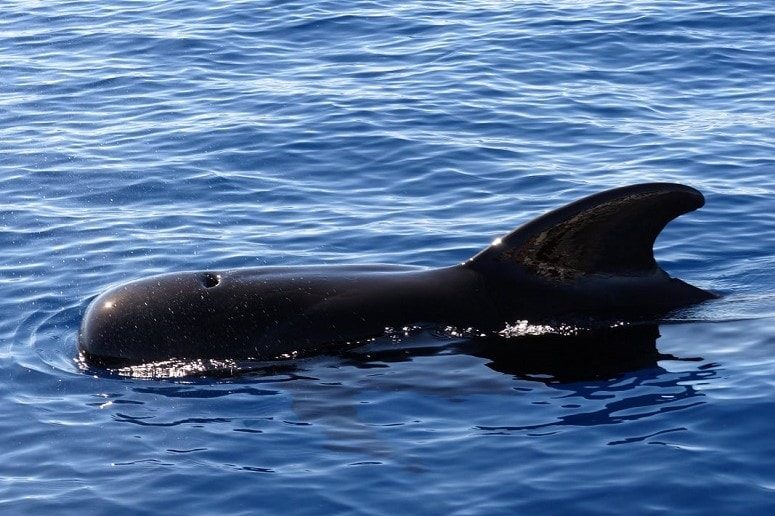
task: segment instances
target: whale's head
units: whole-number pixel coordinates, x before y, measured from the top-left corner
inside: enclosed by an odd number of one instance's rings
[[[93,300],[87,309],[79,331],[78,347],[91,361],[108,365],[149,362],[173,358],[186,359],[190,357],[213,356],[212,347],[223,347],[223,356],[228,356],[228,343],[236,337],[233,333],[240,325],[227,325],[230,317],[239,319],[239,311],[234,306],[236,301],[224,285],[220,274],[209,272],[186,272],[151,277],[123,284],[108,290]]]

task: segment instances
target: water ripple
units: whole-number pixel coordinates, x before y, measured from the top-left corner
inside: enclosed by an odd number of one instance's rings
[[[772,420],[774,192],[773,11],[765,1],[719,2],[488,1],[222,2],[34,2],[6,0],[0,20],[0,224],[2,311],[0,321],[1,429],[9,446],[0,453],[0,511],[61,513],[92,507],[98,512],[198,512],[389,513],[478,513],[615,512],[622,504],[644,513],[772,512],[773,469],[762,458],[774,452],[768,430]],[[707,206],[672,223],[656,243],[656,257],[671,274],[724,294],[723,299],[676,314],[670,324],[618,334],[613,349],[599,349],[594,339],[556,341],[545,335],[494,341],[420,331],[335,355],[275,364],[201,364],[195,375],[181,364],[158,364],[143,371],[110,372],[78,365],[75,341],[80,316],[93,295],[122,281],[170,270],[329,263],[393,263],[440,266],[465,260],[498,236],[553,207],[608,187],[644,181],[678,181],[703,190]]]

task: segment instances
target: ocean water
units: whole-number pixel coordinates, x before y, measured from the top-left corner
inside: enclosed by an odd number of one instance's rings
[[[443,2],[53,1],[5,0],[0,7],[0,431],[0,512],[106,514],[528,514],[577,513],[764,514],[775,510],[775,19],[772,2],[450,1]],[[547,210],[606,188],[647,181],[675,181],[695,186],[707,196],[707,206],[671,223],[656,243],[656,258],[669,273],[724,295],[721,299],[675,314],[657,324],[630,327],[602,336],[617,352],[596,353],[597,337],[478,339],[421,329],[386,336],[361,348],[262,368],[199,374],[193,368],[102,370],[79,363],[76,347],[77,325],[91,298],[112,285],[159,272],[268,265],[397,263],[433,267],[464,261],[494,239]]]

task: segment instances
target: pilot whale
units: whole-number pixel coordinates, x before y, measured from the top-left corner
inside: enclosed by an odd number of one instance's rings
[[[622,187],[592,195],[540,216],[494,242],[464,263],[435,269],[388,265],[249,268],[161,274],[114,287],[95,298],[84,313],[77,344],[87,362],[105,366],[146,363],[172,359],[189,360],[206,359],[263,360],[318,352],[353,344],[382,335],[386,329],[424,323],[494,332],[515,321],[558,321],[589,317],[645,318],[661,316],[674,309],[711,299],[718,296],[671,277],[654,262],[653,243],[664,227],[677,216],[700,208],[705,203],[701,192],[687,186],[663,182]]]

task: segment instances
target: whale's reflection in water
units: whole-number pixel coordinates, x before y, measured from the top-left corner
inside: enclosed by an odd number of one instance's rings
[[[448,425],[486,434],[546,435],[573,428],[634,423],[610,436],[610,444],[626,443],[668,432],[681,431],[670,417],[659,416],[704,404],[701,385],[712,382],[719,366],[696,357],[678,357],[658,351],[656,343],[660,335],[657,324],[639,324],[621,327],[581,331],[573,336],[548,334],[508,338],[497,337],[453,338],[423,332],[395,341],[384,339],[334,355],[274,363],[232,364],[231,368],[206,372],[198,378],[147,383],[141,382],[131,389],[135,405],[125,405],[120,420],[146,425],[174,425],[191,420],[191,413],[164,413],[147,406],[149,394],[178,398],[211,398],[234,397],[242,404],[254,395],[264,400],[244,407],[245,421],[230,418],[224,423],[238,431],[258,418],[307,425],[323,431],[325,447],[379,459],[402,455],[386,439],[384,426]],[[277,404],[266,405],[267,398],[279,396],[290,402],[290,414],[277,413]],[[643,426],[657,429],[648,435]],[[417,413],[418,402],[427,412]],[[460,400],[467,409],[460,412]],[[135,414],[126,413],[129,406]]]
[[[518,342],[503,342],[503,339],[486,338],[467,341],[458,346],[460,352],[489,359],[488,367],[496,371],[527,379],[540,381],[548,385],[569,383],[590,380],[602,380],[613,379],[625,373],[640,370],[655,369],[659,370],[658,361],[666,360],[702,361],[700,358],[679,358],[669,354],[663,354],[657,349],[656,342],[660,335],[657,324],[641,324],[629,326],[582,331],[570,336],[551,334],[521,337]]]
[[[614,380],[623,374],[641,370],[655,376],[665,371],[658,363],[664,360],[691,362],[702,362],[703,358],[695,357],[680,358],[670,354],[661,353],[655,344],[660,336],[658,324],[652,323],[642,323],[622,326],[579,330],[570,335],[551,333],[505,338],[497,335],[452,340],[444,344],[437,342],[429,346],[395,347],[363,347],[341,353],[347,364],[367,368],[389,363],[407,361],[423,356],[458,354],[488,359],[486,365],[492,370],[527,380],[538,381],[550,386],[555,385],[567,388],[566,384],[594,380]]]
[[[666,370],[658,364],[662,361],[687,362],[704,362],[701,357],[679,357],[658,351],[656,343],[660,335],[657,323],[640,323],[591,329],[576,329],[569,334],[548,333],[510,337],[495,335],[466,338],[418,328],[401,335],[396,334],[356,347],[317,357],[271,361],[208,361],[184,362],[168,361],[116,369],[97,369],[81,363],[83,369],[89,373],[148,378],[224,379],[245,382],[277,381],[284,377],[288,380],[315,379],[334,369],[378,369],[435,356],[468,356],[487,360],[484,364],[491,370],[518,378],[566,389],[573,383],[595,381],[613,381],[625,374],[636,374],[645,378],[658,376]],[[468,389],[462,381],[457,386],[462,392]],[[417,390],[423,390],[423,383],[416,383]],[[361,381],[360,386],[369,386]]]
[[[561,428],[598,426],[644,421],[670,413],[702,405],[704,395],[696,387],[709,383],[717,374],[718,364],[709,363],[700,357],[679,357],[658,351],[656,343],[660,335],[658,324],[646,323],[619,327],[581,331],[573,335],[544,334],[512,338],[486,337],[456,340],[447,346],[416,347],[409,349],[364,349],[347,352],[347,358],[352,366],[372,368],[393,362],[414,361],[423,356],[440,355],[459,355],[484,359],[480,364],[519,381],[518,386],[511,388],[524,394],[503,401],[503,424],[489,425],[475,424],[474,428],[486,434],[503,434],[542,435],[558,432]],[[626,434],[621,439],[613,439],[607,444],[624,444],[642,440],[665,433],[686,430],[676,427],[669,417],[655,422],[660,429],[650,435]],[[482,389],[494,394],[503,394],[502,386],[489,389],[485,383],[460,379],[455,390],[456,396],[479,395]],[[416,385],[413,390],[433,394],[445,394],[431,387]],[[532,410],[530,405],[541,405],[542,410]],[[430,371],[428,378],[430,384],[436,371]]]

